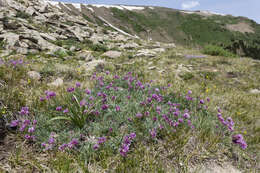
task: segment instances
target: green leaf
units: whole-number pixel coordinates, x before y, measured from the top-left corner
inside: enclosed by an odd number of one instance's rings
[[[57,116],[59,117],[55,117],[50,120],[50,122],[57,120],[66,120],[71,121],[71,118],[63,116]]]

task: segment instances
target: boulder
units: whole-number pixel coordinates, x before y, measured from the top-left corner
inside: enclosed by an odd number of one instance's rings
[[[34,80],[40,80],[41,76],[39,72],[34,71],[31,71],[27,72],[27,74],[29,77],[30,78]]]
[[[16,45],[19,40],[19,35],[14,33],[8,32],[7,33],[0,35],[0,40],[3,40],[4,41],[6,46],[5,45],[6,49],[11,49]]]
[[[121,52],[117,51],[109,51],[105,52],[102,56],[108,57],[113,59],[116,58],[120,57],[122,54]]]

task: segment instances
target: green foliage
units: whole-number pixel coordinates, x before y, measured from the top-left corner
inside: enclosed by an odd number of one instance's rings
[[[0,39],[0,50],[3,50],[4,48],[4,41],[1,41]]]
[[[25,19],[28,19],[32,17],[31,15],[27,13],[20,10],[18,12],[17,10],[16,17],[17,17]]]
[[[205,54],[211,55],[214,56],[219,56],[230,57],[234,57],[237,56],[227,50],[224,49],[224,48],[214,45],[206,45],[203,49],[202,53],[203,52]]]
[[[104,52],[108,51],[108,49],[105,45],[101,44],[93,44],[89,46],[91,50],[99,52]]]
[[[181,78],[184,80],[189,80],[193,78],[194,76],[191,72],[187,72],[183,74],[182,73]]]

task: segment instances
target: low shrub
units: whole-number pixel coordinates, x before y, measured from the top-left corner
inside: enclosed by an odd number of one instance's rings
[[[231,57],[235,57],[236,55],[228,51],[221,47],[214,45],[206,45],[203,49],[202,53],[203,52],[205,54],[211,55],[214,56],[218,56]]]

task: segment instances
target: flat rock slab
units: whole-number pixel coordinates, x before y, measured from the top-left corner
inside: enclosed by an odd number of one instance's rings
[[[116,58],[120,57],[122,54],[121,52],[117,51],[109,51],[105,52],[102,56],[108,57],[113,59]]]
[[[186,59],[187,58],[189,59],[196,58],[207,58],[207,56],[205,55],[184,55]]]

